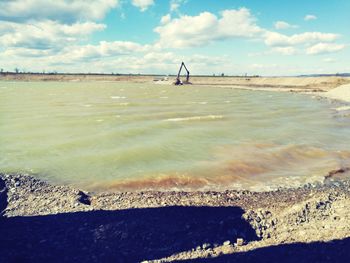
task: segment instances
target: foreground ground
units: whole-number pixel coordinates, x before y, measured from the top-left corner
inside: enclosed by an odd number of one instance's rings
[[[344,171],[337,171],[329,175],[324,184],[309,185],[296,189],[282,189],[278,191],[257,193],[244,191],[206,192],[163,192],[87,193],[65,186],[54,186],[26,175],[0,175],[1,208],[5,214],[0,220],[0,254],[3,262],[138,262],[147,261],[151,262],[232,262],[236,260],[240,262],[324,262],[347,262],[350,258],[350,213],[348,208],[350,204],[349,181],[332,180],[334,174],[340,174]]]

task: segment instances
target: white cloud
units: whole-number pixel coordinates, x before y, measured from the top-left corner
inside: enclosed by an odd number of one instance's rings
[[[41,72],[44,70],[47,72],[64,72],[123,73],[144,73],[173,74],[177,73],[181,61],[185,61],[192,75],[199,74],[220,74],[223,72],[227,75],[244,75],[244,73],[262,75],[294,75],[318,73],[342,72],[347,70],[346,65],[338,63],[327,63],[327,67],[321,68],[319,62],[312,65],[305,63],[290,64],[287,59],[282,63],[278,63],[269,58],[269,61],[261,61],[254,64],[248,61],[240,62],[233,57],[219,56],[209,56],[197,54],[181,54],[180,52],[148,51],[142,47],[140,52],[133,53],[133,52],[117,55],[107,56],[102,59],[91,57],[78,56],[74,57],[69,52],[70,46],[66,49],[58,54],[49,50],[35,50],[35,54],[30,50],[25,50],[21,48],[13,48],[13,51],[7,50],[7,55],[0,51],[0,63],[5,71],[12,70],[17,67],[21,70]],[[23,56],[26,52],[29,56]],[[73,49],[79,49],[78,46]]]
[[[10,22],[1,22],[0,27],[0,44],[4,47],[18,47],[36,49],[45,49],[62,48],[68,45],[84,39],[84,37],[96,31],[103,30],[106,26],[103,24],[99,24],[92,22],[76,23],[69,25],[61,24],[56,21],[48,21],[33,22],[29,24],[25,24]]]
[[[293,55],[297,53],[297,52],[296,48],[292,47],[276,47],[272,49],[272,51],[283,55]]]
[[[143,12],[147,10],[150,6],[154,5],[154,0],[132,0],[132,4],[137,7]]]
[[[272,54],[290,55],[293,55],[301,53],[299,52],[301,51],[294,47],[289,46],[291,47],[274,47],[269,50],[268,50],[261,52],[256,52],[248,53],[248,57],[254,57],[265,56],[269,56]]]
[[[305,54],[314,54],[324,52],[330,52],[342,49],[342,45],[333,44],[340,36],[338,34],[317,32],[306,32],[298,34],[287,35],[267,30],[258,26],[255,18],[246,7],[236,10],[226,10],[221,13],[219,17],[212,13],[208,12],[203,12],[196,16],[182,16],[172,19],[170,15],[164,16],[161,20],[161,25],[156,27],[154,31],[158,33],[160,38],[154,47],[163,48],[187,48],[207,45],[215,41],[226,39],[239,38],[247,38],[264,41],[267,46],[271,47],[271,50],[263,53],[278,53],[284,55]],[[274,25],[281,29],[296,27],[283,21],[279,21]],[[326,47],[322,43],[330,43]]]
[[[38,58],[43,57],[50,56],[54,54],[52,50],[45,49],[43,50],[36,49],[32,49],[20,47],[13,47],[6,49],[3,53],[3,55],[10,57],[15,57],[24,59],[29,58]]]
[[[185,55],[178,53],[149,50],[149,47],[140,45],[132,42],[105,42],[97,45],[75,46],[68,47],[59,53],[53,52],[49,50],[35,50],[35,56],[32,50],[20,48],[12,48],[8,50],[6,54],[0,52],[0,64],[2,64],[5,70],[12,70],[16,67],[32,71],[43,71],[50,72],[54,71],[65,72],[102,72],[106,73],[110,72],[127,73],[157,73],[161,74],[176,73],[182,60],[190,64],[190,71],[194,74],[203,74],[207,72],[214,72],[223,70],[222,65],[229,65],[230,61],[223,57],[217,56],[206,56],[197,54]]]
[[[285,29],[296,28],[299,26],[293,25],[292,25],[284,21],[276,21],[274,25],[276,29],[280,30]]]
[[[205,73],[209,71],[218,71],[218,69],[223,70],[222,64],[229,65],[230,62],[225,58],[220,56],[208,56],[196,54],[188,55],[183,55],[178,53],[168,52],[152,52],[147,53],[147,51],[144,56],[138,57],[134,56],[128,57],[120,57],[120,61],[124,64],[128,64],[132,67],[133,71],[139,71],[149,73],[159,72],[160,73],[177,73],[179,67],[182,61],[186,61],[190,65],[189,69],[192,74],[201,74]]]
[[[309,14],[305,16],[304,19],[306,21],[316,20],[318,18],[314,15]]]
[[[265,44],[269,46],[291,46],[305,44],[310,44],[320,42],[332,42],[336,40],[339,36],[340,35],[330,33],[312,32],[307,32],[299,34],[295,34],[291,36],[284,35],[276,32],[271,32],[269,31],[265,33]]]
[[[336,62],[336,59],[332,58],[326,58],[322,60],[327,63],[332,63]]]
[[[170,11],[172,12],[177,11],[180,5],[176,2],[172,2],[170,6]]]
[[[49,1],[43,0],[15,0],[9,1],[0,1],[0,45],[11,52],[16,48],[22,48],[21,52],[25,55],[27,49],[32,49],[32,56],[36,56],[42,53],[40,50],[45,50],[52,49],[58,52],[67,46],[74,45],[82,41],[87,40],[87,37],[97,31],[105,30],[106,25],[94,22],[94,20],[102,19],[108,11],[118,5],[119,0],[72,0],[68,1],[64,0]]]
[[[278,68],[278,65],[276,64],[261,64],[253,63],[255,64],[251,64],[250,67],[254,69],[266,69],[266,68],[270,69],[274,69]]]
[[[219,18],[215,15],[209,12],[205,12],[201,13],[197,16],[181,16],[170,21],[166,24],[157,27],[154,31],[160,35],[159,45],[163,47],[183,48],[204,45],[216,40],[237,37],[245,38],[253,37],[262,32],[262,29],[255,24],[255,19],[251,14],[249,10],[245,8],[243,8],[236,10],[224,10]]]
[[[171,16],[172,15],[168,14],[166,15],[161,18],[161,24],[164,24],[162,25],[169,23],[171,20]]]
[[[312,46],[308,48],[307,47],[306,53],[310,55],[324,54],[328,53],[332,53],[337,52],[344,49],[345,47],[346,46],[342,44],[328,43],[319,43],[317,44]]]
[[[125,73],[130,73],[126,71],[131,68],[130,65],[135,60],[142,57],[139,52],[143,52],[147,49],[137,43],[117,41],[115,42],[101,42],[97,45],[72,46],[68,46],[59,52],[48,50],[35,50],[23,48],[10,48],[2,53],[0,51],[0,64],[6,66],[7,70],[13,70],[13,68],[18,67],[22,70],[25,68],[32,71],[40,71],[44,70],[48,72],[50,71],[73,72],[117,72],[114,70]]]
[[[228,74],[243,72],[262,74],[266,72],[277,72],[271,65],[264,67],[252,67],[247,64],[237,65],[232,62],[235,58],[223,56],[209,56],[192,53],[184,55],[178,52],[174,53],[163,48],[180,48],[204,46],[215,41],[240,38],[253,39],[260,42],[264,42],[270,49],[262,50],[261,55],[280,54],[284,55],[305,54],[311,55],[335,52],[344,49],[345,45],[335,43],[339,35],[330,33],[312,32],[291,35],[287,35],[269,31],[257,25],[256,19],[247,8],[225,10],[219,14],[206,12],[193,16],[179,15],[178,8],[187,1],[181,0],[171,1],[174,5],[172,11],[177,13],[170,13],[162,17],[159,25],[155,30],[159,35],[159,41],[151,45],[142,45],[136,42],[124,41],[101,41],[97,44],[85,44],[91,34],[105,29],[106,25],[95,21],[104,17],[109,10],[117,6],[122,0],[59,0],[55,1],[39,0],[21,0],[5,1],[0,0],[0,63],[10,71],[15,67],[27,68],[31,70],[42,71],[86,72],[153,73],[173,73],[177,71],[179,64],[183,59],[190,64],[190,71],[197,74],[224,72]],[[154,4],[154,0],[132,0],[142,12]],[[283,29],[295,27],[283,21],[277,21],[275,26]],[[283,68],[283,73],[293,69]]]
[[[262,32],[263,31],[260,27],[256,25],[256,20],[254,16],[252,16],[249,10],[245,8],[242,8],[238,10],[226,10],[222,12],[222,17],[219,21],[219,29],[220,33],[224,36],[232,37],[253,37]]]
[[[338,39],[340,35],[330,33],[312,32],[307,32],[299,34],[295,34],[290,36],[285,35],[275,32],[265,32],[265,44],[272,47],[272,51],[286,55],[293,55],[297,53],[303,53],[308,55],[312,55],[337,52],[345,48],[345,45],[339,44],[333,42]],[[299,47],[300,52],[296,51]]]
[[[185,59],[192,65],[198,65],[207,66],[209,65],[222,67],[222,65],[226,65],[230,64],[231,59],[225,56],[215,56],[217,57],[202,55],[195,54]]]
[[[73,23],[80,20],[97,20],[103,18],[109,10],[117,6],[120,0],[69,0],[71,1],[61,0],[50,1],[44,0],[4,0],[0,2],[0,20],[22,22],[35,19],[36,20],[53,20],[65,23]]]
[[[185,0],[171,0],[170,3],[170,11],[173,12],[178,11],[179,7],[187,1]]]
[[[116,56],[129,54],[137,52],[141,52],[145,50],[143,46],[139,44],[134,42],[122,41],[106,42],[108,41],[102,41],[97,45],[73,46],[66,49],[62,52],[64,56],[71,60],[86,60],[104,57]]]
[[[35,50],[55,49],[58,52],[67,46],[76,44],[87,39],[87,37],[97,31],[105,30],[106,25],[94,21],[103,18],[110,9],[117,7],[120,0],[58,0],[54,1],[38,0],[5,0],[0,2],[0,46],[9,49],[17,47],[23,48],[23,50],[32,49],[34,55],[41,53]]]
[[[85,63],[94,63],[97,61],[101,61],[111,59],[117,59],[121,57],[126,57],[137,54],[138,57],[145,57],[138,54],[145,54],[150,50],[149,46],[143,46],[135,42],[123,41],[114,41],[112,42],[102,41],[96,45],[87,44],[89,45],[69,45],[59,51],[47,49],[48,50],[41,50],[28,48],[16,47],[9,48],[5,52],[1,53],[7,57],[11,57],[15,60],[29,58],[33,59],[37,57],[41,61],[46,61],[48,65],[61,65]]]

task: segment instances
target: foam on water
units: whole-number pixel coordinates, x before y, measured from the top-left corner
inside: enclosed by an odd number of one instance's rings
[[[205,105],[209,102],[203,101],[199,101],[201,102],[188,102],[191,104],[197,104],[201,105]]]
[[[210,120],[221,119],[224,117],[221,115],[208,115],[204,116],[193,116],[189,117],[175,118],[166,119],[165,121],[175,122],[188,121],[193,121],[206,120]]]
[[[341,106],[333,109],[336,109],[334,110],[341,111],[346,111],[350,110],[350,106]]]
[[[122,96],[111,96],[112,99],[125,99],[128,97]]]
[[[336,114],[329,102],[314,100],[306,95],[225,89],[204,86],[168,87],[150,84],[104,83],[19,83],[6,83],[7,89],[2,89],[0,99],[0,172],[27,172],[55,183],[65,183],[91,190],[137,190],[156,189],[160,190],[237,189],[272,189],[281,186],[291,186],[321,180],[331,171],[350,166],[350,120],[342,114]],[[342,108],[343,112],[349,109]]]

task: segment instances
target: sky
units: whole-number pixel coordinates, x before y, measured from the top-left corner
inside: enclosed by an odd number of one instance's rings
[[[193,75],[210,75],[215,74],[236,75],[289,76],[293,75],[350,72],[350,0],[344,0],[196,0],[14,0],[0,0],[0,68],[4,71],[14,71],[16,67],[21,71],[41,72],[151,74],[176,74],[181,62],[185,62]]]

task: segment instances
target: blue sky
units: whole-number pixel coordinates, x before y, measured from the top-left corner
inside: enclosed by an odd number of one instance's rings
[[[164,74],[175,73],[181,61],[185,61],[193,74],[213,74],[240,75],[245,73],[263,75],[292,75],[318,73],[350,72],[350,15],[350,0],[296,0],[292,1],[260,0],[71,0],[48,1],[44,0],[1,0],[0,5],[0,68],[6,71],[13,71],[15,67],[25,71],[36,71],[126,73],[155,73]]]

